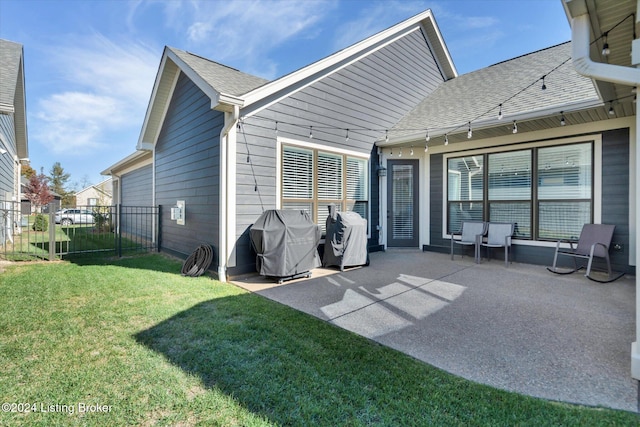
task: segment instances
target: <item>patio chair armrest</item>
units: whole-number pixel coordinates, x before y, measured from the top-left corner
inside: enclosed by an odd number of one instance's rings
[[[608,254],[609,248],[606,244],[599,242],[595,242],[597,243],[592,244],[590,252],[590,256],[593,257],[595,250],[597,246],[602,246],[606,254],[607,252]]]

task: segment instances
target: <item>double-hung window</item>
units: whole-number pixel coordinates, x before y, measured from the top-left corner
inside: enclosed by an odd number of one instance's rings
[[[368,162],[367,158],[328,151],[315,148],[302,147],[293,145],[282,145],[282,194],[281,205],[283,209],[299,209],[308,211],[316,223],[324,226],[330,204],[335,204],[339,211],[356,211],[365,219],[368,215]]]
[[[512,222],[516,224],[515,237],[522,239],[544,240],[577,239],[583,224],[593,222],[593,142],[583,142],[571,144],[528,148],[447,158],[447,224],[449,233],[459,230],[463,221]]]

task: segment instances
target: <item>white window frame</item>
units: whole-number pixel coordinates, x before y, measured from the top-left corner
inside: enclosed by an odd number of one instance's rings
[[[282,176],[283,146],[293,146],[313,150],[317,150],[332,154],[338,154],[361,159],[367,161],[367,201],[368,205],[367,212],[367,232],[368,238],[371,238],[371,213],[372,209],[371,202],[371,182],[370,159],[370,154],[365,154],[357,151],[328,146],[321,144],[287,138],[278,137],[276,141],[276,209],[282,209],[282,195],[283,189]],[[346,163],[342,166],[346,168]]]

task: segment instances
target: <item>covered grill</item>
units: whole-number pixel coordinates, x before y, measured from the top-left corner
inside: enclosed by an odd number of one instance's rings
[[[321,228],[313,223],[308,213],[301,210],[269,210],[264,212],[250,229],[250,237],[253,247],[257,254],[256,267],[259,274],[270,277],[279,278],[279,282],[300,277],[311,277],[310,270],[320,266],[320,262],[317,249],[321,236]]]
[[[323,258],[323,266],[325,267],[334,265],[339,266],[341,270],[349,266],[368,265],[367,236],[367,221],[360,216],[357,212],[337,212],[335,205],[329,205],[329,215],[326,221],[326,229],[325,244]]]

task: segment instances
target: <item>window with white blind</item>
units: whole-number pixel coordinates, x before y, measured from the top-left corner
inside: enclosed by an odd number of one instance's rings
[[[448,233],[459,231],[462,221],[469,220],[500,222],[512,222],[516,224],[515,234],[517,238],[542,240],[577,239],[583,224],[593,222],[593,142],[578,143],[481,154],[447,159]]]
[[[281,205],[283,209],[301,209],[306,210],[313,216],[314,222],[324,226],[330,204],[335,204],[339,211],[356,211],[365,219],[368,215],[368,159],[340,153],[333,153],[328,151],[290,145],[282,145],[282,196]]]

